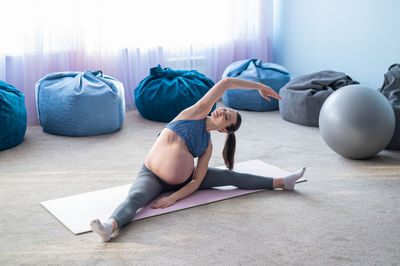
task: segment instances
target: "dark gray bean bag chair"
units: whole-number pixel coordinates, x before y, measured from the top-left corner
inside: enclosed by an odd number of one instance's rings
[[[390,142],[385,149],[396,150],[400,150],[400,64],[394,64],[390,66],[388,72],[384,76],[384,81],[380,91],[389,101],[394,109],[396,121],[395,131],[393,136]]]
[[[326,70],[298,77],[292,80],[281,89],[279,94],[282,98],[279,102],[280,113],[283,119],[292,122],[302,125],[318,127],[319,114],[322,106],[327,97],[336,90],[344,86],[354,84],[359,84],[344,73],[330,70]]]

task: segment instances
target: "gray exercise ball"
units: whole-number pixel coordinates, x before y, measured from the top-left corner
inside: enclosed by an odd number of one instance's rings
[[[341,88],[330,95],[324,103],[321,109],[319,117],[319,125],[321,134],[325,142],[330,148],[342,156],[354,159],[365,159],[374,156],[387,146],[393,136],[395,128],[395,116],[393,108],[389,102],[379,91],[360,85],[349,85]]]

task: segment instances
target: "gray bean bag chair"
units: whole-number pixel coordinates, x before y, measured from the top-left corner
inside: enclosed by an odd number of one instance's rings
[[[292,122],[302,125],[318,127],[319,114],[322,106],[327,97],[336,90],[344,86],[354,84],[359,84],[344,73],[330,70],[326,70],[298,77],[292,80],[281,89],[279,94],[282,98],[279,102],[280,113],[283,119]]]
[[[400,150],[400,64],[394,64],[390,66],[388,72],[384,76],[384,81],[380,91],[389,101],[394,109],[396,122],[395,131],[393,136],[391,140],[385,149],[396,150]]]

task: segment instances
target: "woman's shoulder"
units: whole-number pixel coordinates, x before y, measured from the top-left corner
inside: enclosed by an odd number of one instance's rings
[[[195,112],[195,110],[194,110],[189,107],[190,108],[188,108],[184,110],[175,117],[171,122],[177,121],[180,120],[202,120],[206,118],[206,116],[200,114]]]
[[[206,121],[206,117],[204,118],[199,119],[189,118],[180,118],[176,117],[176,118],[169,122],[168,124],[170,124],[175,123],[173,124],[180,123],[197,123],[197,122],[199,123],[204,122]]]

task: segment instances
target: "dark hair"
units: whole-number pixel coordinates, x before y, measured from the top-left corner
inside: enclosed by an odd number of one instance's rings
[[[241,124],[241,116],[237,111],[237,120],[236,124],[232,124],[226,128],[228,132],[227,134],[225,143],[222,154],[223,156],[224,162],[226,166],[229,170],[232,170],[234,165],[234,157],[236,145],[236,138],[234,132],[238,130]]]

